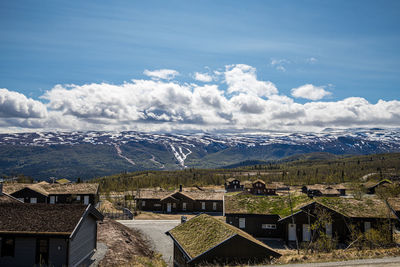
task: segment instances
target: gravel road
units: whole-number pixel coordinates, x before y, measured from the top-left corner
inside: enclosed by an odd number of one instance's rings
[[[119,220],[120,223],[128,227],[137,229],[144,233],[144,235],[148,237],[156,251],[163,255],[163,259],[169,266],[173,266],[173,243],[170,237],[164,233],[180,224],[180,220]]]
[[[399,267],[400,265],[400,257],[387,257],[389,258],[371,259],[355,260],[336,262],[315,263],[299,264],[277,265],[268,265],[266,266],[273,267],[271,266],[282,267],[340,267],[374,267],[378,266],[389,267]]]

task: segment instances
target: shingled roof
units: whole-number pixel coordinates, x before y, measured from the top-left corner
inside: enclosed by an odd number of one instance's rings
[[[102,215],[90,205],[89,206],[81,205],[61,204],[57,205],[39,204],[15,203],[0,203],[0,234],[11,233],[36,234],[67,235],[71,235],[78,224],[82,216],[87,212],[94,215],[97,219],[102,219]]]
[[[281,255],[265,244],[259,241],[247,233],[237,228],[211,216],[204,214],[202,214],[195,217],[167,232],[174,240],[178,242],[191,259],[193,259],[201,255],[229,239],[237,235],[242,237],[268,250],[271,255],[279,257]]]

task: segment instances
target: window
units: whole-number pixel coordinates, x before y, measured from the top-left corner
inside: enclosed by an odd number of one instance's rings
[[[217,203],[215,202],[213,202],[213,209],[214,211],[217,210]]]
[[[202,210],[205,210],[205,202],[201,202]]]
[[[145,207],[146,203],[143,199],[142,203],[142,207]]]
[[[30,198],[30,203],[37,203],[37,198]]]
[[[330,223],[328,223],[325,225],[326,229],[326,234],[328,237],[332,237],[332,224]]]
[[[13,257],[14,257],[15,243],[15,242],[14,238],[1,238],[2,245],[1,246],[1,256],[4,257],[8,256]]]
[[[244,229],[245,227],[245,218],[239,218],[239,228]]]
[[[276,224],[262,224],[262,229],[276,229]]]
[[[55,196],[50,196],[50,204],[55,204]]]
[[[77,195],[76,198],[76,200],[80,201],[81,200],[81,196],[79,195]]]
[[[161,204],[154,204],[154,207],[161,207]]]
[[[84,197],[84,204],[87,205],[89,204],[89,197],[90,196],[86,195]]]
[[[182,210],[185,211],[186,211],[186,202],[183,202],[182,205]]]
[[[364,222],[364,231],[366,232],[370,230],[371,228],[371,222]]]

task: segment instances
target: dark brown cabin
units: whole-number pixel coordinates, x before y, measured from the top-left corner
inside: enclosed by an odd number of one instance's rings
[[[325,225],[324,230],[326,235],[336,239],[341,243],[348,243],[350,234],[350,224],[362,232],[367,231],[372,228],[375,228],[387,222],[388,218],[388,211],[393,224],[396,219],[394,212],[388,210],[388,206],[382,201],[378,199],[370,200],[357,200],[349,198],[338,198],[316,198],[316,201],[302,207],[295,213],[291,216],[288,216],[279,220],[283,230],[283,237],[286,242],[293,245],[296,241],[300,242],[307,242],[316,237],[316,232],[311,231],[311,225],[316,222],[322,213],[329,214],[331,223]]]
[[[136,202],[138,209],[145,211],[151,211],[167,213],[203,212],[212,213],[222,213],[223,209],[223,200],[224,194],[223,192],[203,191],[173,191],[141,190],[136,197]]]
[[[230,192],[243,191],[244,188],[239,179],[234,178],[230,178],[226,180],[225,187],[226,192]]]
[[[280,257],[281,255],[263,243],[241,230],[227,224],[209,215],[203,214],[193,218],[169,231],[166,234],[170,236],[174,243],[174,266],[191,266],[202,265],[206,266],[211,265],[232,265],[266,263],[273,258]],[[208,229],[213,229],[212,233]],[[192,242],[195,238],[196,243]],[[213,235],[211,240],[210,235]]]

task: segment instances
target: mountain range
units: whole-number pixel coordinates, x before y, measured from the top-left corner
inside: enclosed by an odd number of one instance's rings
[[[219,134],[197,133],[192,134],[146,133],[132,131],[118,132],[101,132],[97,131],[79,132],[48,132],[14,133],[0,134],[0,175],[7,176],[22,174],[42,181],[51,177],[75,179],[88,179],[123,172],[146,170],[167,170],[188,168],[218,168],[239,166],[248,163],[273,161],[300,154],[318,152],[323,152],[336,155],[357,155],[383,153],[400,152],[400,129],[375,129],[359,129],[341,130],[327,129],[318,133],[292,133],[272,132]]]

